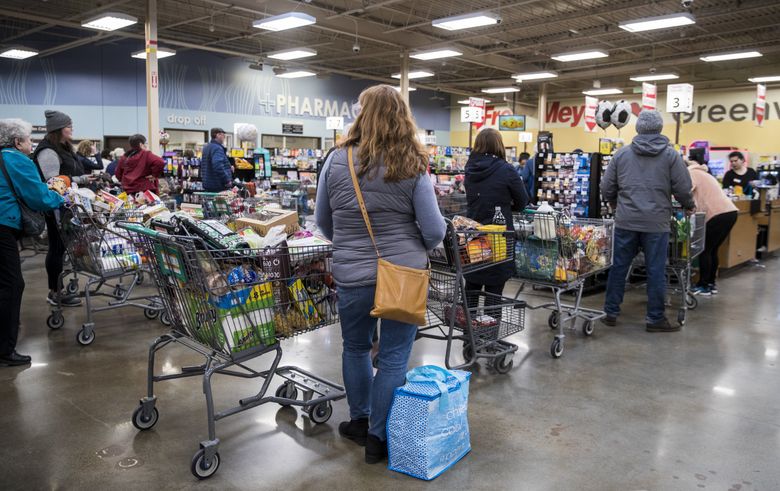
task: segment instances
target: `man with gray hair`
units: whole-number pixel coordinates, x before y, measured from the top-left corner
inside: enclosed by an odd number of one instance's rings
[[[665,315],[665,292],[666,288],[665,271],[672,213],[672,194],[685,210],[692,211],[695,207],[690,176],[680,154],[674,150],[666,136],[661,135],[663,120],[659,112],[645,110],[640,113],[636,123],[637,135],[630,144],[617,151],[606,171],[601,183],[602,198],[616,208],[613,264],[609,272],[604,310],[606,314],[603,322],[614,327],[623,300],[626,278],[630,265],[641,247],[644,252],[648,280],[646,326],[647,332],[664,332],[679,331],[680,326],[671,326]]]

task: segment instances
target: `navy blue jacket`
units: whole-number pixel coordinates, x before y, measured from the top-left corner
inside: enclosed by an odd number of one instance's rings
[[[203,184],[204,190],[208,192],[218,192],[230,189],[232,181],[232,171],[225,147],[213,139],[203,148],[200,173]]]
[[[495,207],[500,205],[502,213],[505,217],[508,230],[514,230],[512,215],[512,210],[521,211],[527,206],[529,199],[525,184],[516,170],[503,159],[491,154],[480,154],[472,153],[465,167],[465,178],[464,183],[467,200],[467,216],[483,224],[491,224],[495,213]],[[499,285],[505,283],[514,272],[514,263],[510,262],[467,275],[466,279],[470,282],[488,285]]]

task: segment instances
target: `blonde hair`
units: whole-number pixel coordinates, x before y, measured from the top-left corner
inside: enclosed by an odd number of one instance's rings
[[[380,164],[386,167],[384,178],[385,182],[396,182],[414,177],[426,171],[429,156],[417,138],[417,128],[409,107],[397,90],[388,85],[377,85],[365,89],[359,97],[360,112],[349,130],[347,137],[338,143],[340,147],[358,146],[357,156],[360,163],[359,176],[375,176]]]
[[[93,142],[89,140],[82,140],[79,144],[77,148],[77,153],[83,156],[88,157],[92,157],[92,150]]]

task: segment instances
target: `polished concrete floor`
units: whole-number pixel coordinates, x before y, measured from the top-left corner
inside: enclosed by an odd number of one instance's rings
[[[324,489],[699,490],[780,490],[780,263],[778,259],[766,260],[766,268],[744,267],[722,279],[718,297],[702,299],[681,333],[651,334],[644,332],[642,290],[629,291],[619,327],[598,326],[591,339],[576,331],[568,337],[564,357],[552,360],[548,350],[552,337],[542,313],[529,314],[527,330],[510,339],[520,347],[509,375],[494,374],[484,364],[473,370],[469,414],[473,451],[431,484],[363,463],[362,449],[338,436],[336,425],[348,416],[345,402],[336,403],[332,421],[316,427],[293,409],[266,405],[217,423],[222,465],[212,480],[197,482],[189,472],[190,459],[206,433],[204,402],[199,378],[160,383],[156,389],[160,419],[154,429],[140,434],[130,423],[130,415],[145,392],[147,344],[164,329],[134,308],[97,314],[97,339],[90,347],[79,347],[74,338],[85,313],[80,309],[68,309],[65,327],[55,332],[46,328],[45,276],[40,255],[23,263],[27,285],[24,297],[20,351],[33,355],[33,366],[0,369],[1,412],[0,489]],[[284,343],[285,361],[340,381],[340,335],[333,326]],[[217,378],[216,395],[224,406],[258,390],[257,381]],[[422,340],[415,345],[412,365],[442,363],[444,343]],[[198,363],[198,357],[180,348],[170,348],[159,358],[158,369],[169,372],[181,365]],[[587,298],[587,304],[598,306],[601,294]]]

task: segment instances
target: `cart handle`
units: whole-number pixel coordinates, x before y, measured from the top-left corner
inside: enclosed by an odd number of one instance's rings
[[[117,227],[133,232],[148,236],[149,237],[156,238],[167,237],[167,235],[146,227],[133,222],[123,221],[119,221],[115,223]]]

